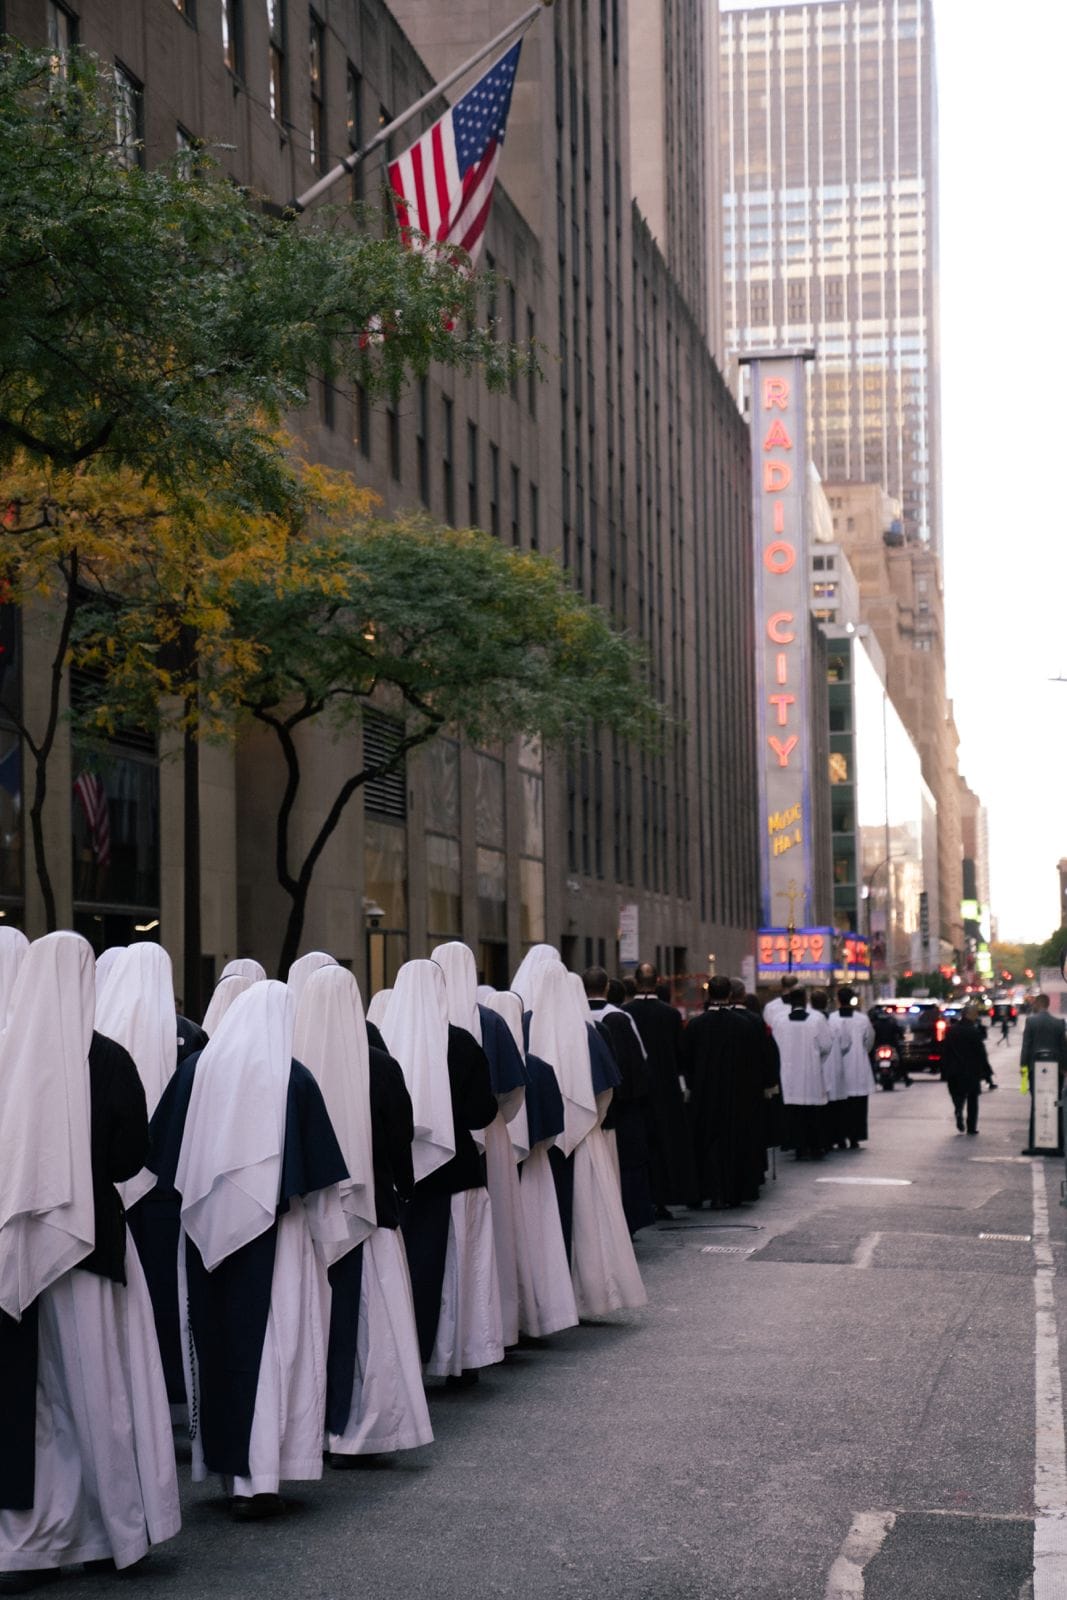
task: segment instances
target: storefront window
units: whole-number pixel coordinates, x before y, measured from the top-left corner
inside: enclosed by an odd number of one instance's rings
[[[506,858],[503,852],[478,847],[476,854],[476,865],[478,892],[478,917],[479,935],[482,940],[506,940]]]
[[[75,743],[72,750],[73,774],[71,813],[73,860],[73,894],[75,905],[105,906],[143,912],[147,921],[159,913],[159,776],[157,760],[147,754],[95,750]]]
[[[436,942],[460,938],[462,929],[461,902],[460,847],[458,840],[430,833],[426,838],[427,882],[427,919],[431,938]]]

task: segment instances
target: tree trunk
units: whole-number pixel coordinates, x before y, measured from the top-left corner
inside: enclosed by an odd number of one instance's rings
[[[183,739],[183,968],[184,972],[182,1001],[185,1014],[194,1020],[200,1020],[203,1015],[201,936],[199,779],[199,743],[195,730],[186,726]]]
[[[46,932],[56,931],[58,925],[54,890],[47,862],[44,835],[43,814],[47,790],[47,755],[41,747],[33,752],[34,764],[34,789],[29,814],[33,853],[34,867],[43,904]]]

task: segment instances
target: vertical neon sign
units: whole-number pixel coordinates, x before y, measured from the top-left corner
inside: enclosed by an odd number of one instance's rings
[[[812,911],[811,702],[806,499],[807,471],[805,353],[750,358],[755,550],[762,920],[765,927],[807,924]]]

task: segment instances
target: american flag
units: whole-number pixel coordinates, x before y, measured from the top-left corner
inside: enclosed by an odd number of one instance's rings
[[[99,776],[89,771],[82,771],[74,781],[73,789],[83,811],[90,834],[94,861],[98,866],[107,866],[110,861],[110,825],[108,800],[105,788]]]
[[[461,246],[476,262],[487,222],[522,41],[516,44],[420,139],[387,168],[401,226],[416,229],[433,241]]]

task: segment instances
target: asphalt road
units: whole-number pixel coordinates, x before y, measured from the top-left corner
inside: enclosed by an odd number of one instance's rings
[[[237,1600],[463,1600],[614,1596],[616,1600],[855,1600],[1016,1600],[1031,1593],[1035,1467],[1034,1204],[1030,1161],[1022,1160],[1028,1103],[1017,1091],[1017,1033],[1009,1046],[990,1045],[1002,1089],[982,1098],[978,1137],[957,1135],[945,1086],[930,1079],[872,1098],[871,1145],[815,1166],[784,1161],[764,1200],[742,1212],[687,1214],[640,1238],[637,1251],[650,1295],[648,1308],[522,1350],[468,1391],[434,1390],[431,1406],[437,1441],[383,1471],[327,1473],[321,1484],[292,1486],[289,1515],[276,1523],[234,1526],[214,1485],[186,1486],[184,1531],[128,1578],[69,1577],[64,1592],[177,1600],[225,1595]],[[1061,1329],[1067,1330],[1059,1162],[1044,1162]]]

